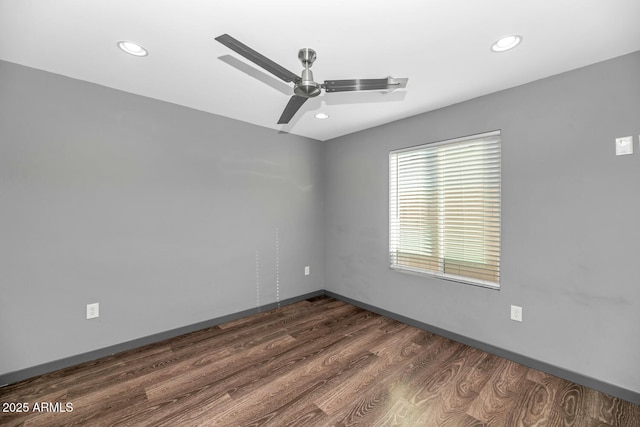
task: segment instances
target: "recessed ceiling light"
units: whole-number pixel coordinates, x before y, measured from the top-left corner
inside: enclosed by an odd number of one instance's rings
[[[120,49],[129,54],[140,57],[148,55],[148,51],[143,47],[136,43],[129,41],[119,41],[117,44]]]
[[[329,115],[325,113],[318,113],[314,116],[318,119],[323,120],[329,118]]]
[[[495,52],[501,52],[506,51],[512,49],[522,42],[522,37],[518,35],[509,35],[498,40],[493,43],[490,49]]]

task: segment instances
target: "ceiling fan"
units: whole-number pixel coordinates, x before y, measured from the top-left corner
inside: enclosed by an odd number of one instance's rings
[[[339,80],[326,80],[322,83],[318,83],[313,80],[313,75],[310,69],[316,59],[316,53],[313,49],[305,48],[299,50],[298,57],[304,68],[300,76],[297,75],[259,53],[227,34],[216,37],[217,41],[281,79],[286,82],[294,82],[294,93],[287,104],[277,124],[287,124],[308,98],[318,96],[323,89],[327,92],[335,92],[380,90],[389,91],[406,87],[408,78],[359,79]]]

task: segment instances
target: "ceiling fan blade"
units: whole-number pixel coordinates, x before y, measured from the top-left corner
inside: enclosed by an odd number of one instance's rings
[[[293,95],[290,99],[285,108],[277,124],[287,124],[300,108],[307,100],[309,98],[303,96]]]
[[[286,82],[294,82],[301,79],[300,77],[292,72],[264,56],[227,34],[224,34],[215,38],[219,42],[254,63]]]
[[[393,90],[406,87],[408,80],[407,78],[397,78],[399,79],[388,77],[390,78],[378,79],[361,79],[339,80],[326,80],[322,86],[326,92],[364,91],[369,90]]]

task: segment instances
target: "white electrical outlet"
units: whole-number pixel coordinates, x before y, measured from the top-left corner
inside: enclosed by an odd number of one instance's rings
[[[511,320],[522,322],[522,307],[518,306],[511,305]]]
[[[310,268],[309,266],[305,266],[304,272],[305,276],[311,275],[310,274]]]
[[[99,303],[94,303],[90,304],[87,304],[86,309],[86,318],[89,319],[95,318],[99,317]]]

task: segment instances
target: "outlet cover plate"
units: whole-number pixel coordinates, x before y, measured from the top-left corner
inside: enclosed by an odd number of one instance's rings
[[[511,320],[522,322],[522,307],[518,306],[511,305]]]
[[[89,319],[95,318],[99,317],[99,303],[94,303],[90,304],[87,304],[86,309],[86,318]]]

